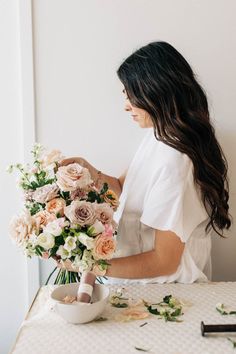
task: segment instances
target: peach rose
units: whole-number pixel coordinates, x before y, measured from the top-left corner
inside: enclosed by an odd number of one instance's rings
[[[49,222],[51,222],[56,219],[56,216],[54,214],[50,214],[48,211],[44,210],[35,214],[33,217],[34,220],[36,225],[36,229],[39,231],[40,228],[42,228],[42,226],[46,226]]]
[[[95,238],[95,241],[94,248],[92,251],[92,252],[94,259],[98,260],[101,259],[111,259],[115,251],[116,244],[114,240],[114,239],[109,236],[102,234],[101,234]]]
[[[97,204],[96,209],[97,216],[100,221],[104,224],[111,224],[112,222],[114,212],[111,206],[107,203],[100,203],[102,204]]]
[[[64,208],[66,207],[66,203],[64,199],[60,198],[54,198],[46,204],[46,209],[49,213],[57,215],[58,214],[60,214],[60,216],[64,216]]]
[[[65,192],[71,192],[76,190],[79,188],[85,188],[93,182],[89,173],[88,169],[84,168],[77,163],[73,163],[66,166],[60,166],[56,174],[57,179],[57,183],[61,190]]]
[[[119,205],[119,201],[117,196],[114,191],[113,191],[109,189],[108,189],[106,193],[104,195],[104,200],[105,202],[110,204],[113,209],[114,210],[116,211]]]
[[[35,225],[34,219],[33,219],[28,210],[26,210],[22,215],[14,217],[11,221],[10,226],[10,233],[11,237],[15,243],[19,244],[19,245],[29,238],[30,234],[34,231]]]

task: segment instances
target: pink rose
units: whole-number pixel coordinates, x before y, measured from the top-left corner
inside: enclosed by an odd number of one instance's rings
[[[54,215],[60,214],[60,216],[64,216],[64,208],[66,207],[66,203],[64,199],[60,198],[55,198],[51,200],[46,204],[46,209],[49,213],[56,214]]]
[[[79,188],[85,188],[93,182],[89,173],[88,169],[84,168],[77,163],[73,163],[66,166],[60,166],[56,174],[57,179],[57,183],[61,190],[65,192],[69,191],[70,192],[74,191]]]
[[[44,204],[45,203],[56,197],[58,194],[59,190],[58,186],[54,183],[52,184],[48,184],[43,186],[36,189],[33,194],[32,197],[36,202]]]
[[[114,212],[112,208],[109,204],[105,203],[100,203],[102,204],[97,204],[96,209],[98,220],[99,220],[104,224],[111,224],[112,220],[113,220],[113,216]]]
[[[97,217],[95,208],[93,204],[89,202],[84,201],[74,200],[70,205],[65,208],[65,213],[66,217],[70,220],[72,224],[78,224],[82,226],[95,224],[94,223]]]
[[[116,244],[114,240],[114,239],[109,236],[102,234],[98,236],[95,239],[94,249],[92,250],[93,258],[97,260],[102,259],[106,260],[107,259],[111,259],[115,251]]]

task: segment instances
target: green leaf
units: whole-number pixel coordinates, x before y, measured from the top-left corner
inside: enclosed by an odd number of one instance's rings
[[[168,295],[163,298],[163,302],[169,304],[169,302],[172,297],[172,295]]]
[[[104,183],[102,188],[100,192],[100,194],[105,194],[107,192],[108,188],[108,184],[106,183]]]
[[[152,306],[148,306],[147,308],[150,313],[156,315],[160,315],[160,311],[159,313],[158,309],[153,309]]]
[[[128,306],[128,304],[126,303],[111,303],[112,306],[118,308],[127,308]]]

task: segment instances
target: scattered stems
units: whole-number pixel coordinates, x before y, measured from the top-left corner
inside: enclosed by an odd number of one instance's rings
[[[149,304],[145,301],[143,301],[145,306],[147,307],[147,309],[151,314],[161,316],[158,318],[162,319],[163,318],[167,323],[167,321],[174,322],[183,322],[177,318],[182,315],[183,315],[182,308],[182,306],[178,305],[181,303],[176,299],[171,296],[173,295],[169,295],[164,297],[162,301],[156,304]]]
[[[225,305],[222,303],[220,303],[216,305],[216,310],[222,315],[236,315],[236,311],[235,310],[231,311],[227,311]]]

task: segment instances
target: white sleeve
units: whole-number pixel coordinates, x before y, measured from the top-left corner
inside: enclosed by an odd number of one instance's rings
[[[153,184],[145,196],[143,211],[140,220],[142,223],[152,228],[165,231],[169,230],[177,234],[180,238],[182,242],[186,242],[195,228],[208,217],[205,209],[201,201],[201,197],[193,180],[193,166],[191,160],[185,155],[181,161],[181,163],[165,170],[165,172]]]

